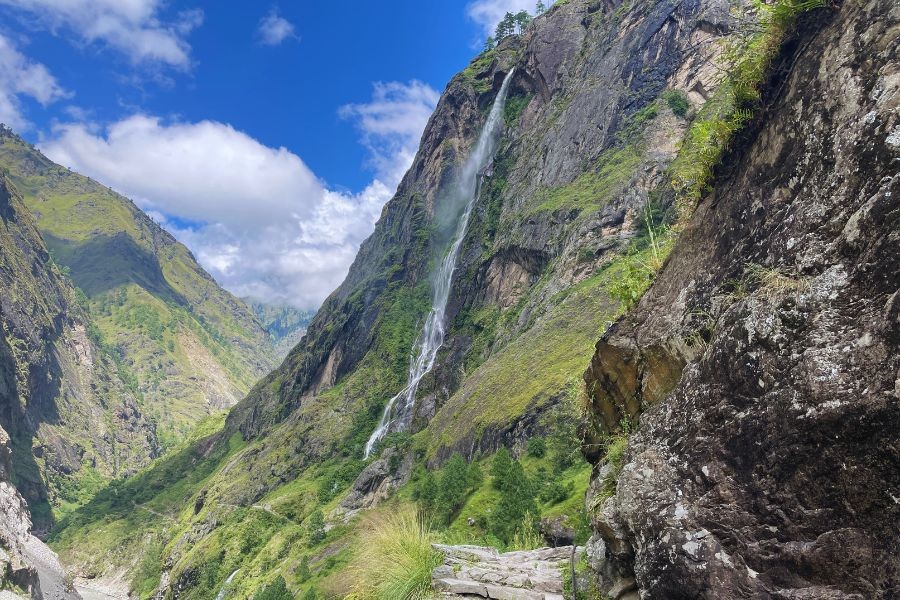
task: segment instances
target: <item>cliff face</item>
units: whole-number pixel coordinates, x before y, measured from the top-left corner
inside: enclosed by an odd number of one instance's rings
[[[900,29],[900,6],[888,0],[849,2],[805,20],[779,60],[758,122],[727,158],[716,181],[686,225],[666,265],[640,303],[602,336],[585,377],[591,394],[594,434],[588,436],[585,454],[597,465],[588,504],[593,510],[592,560],[605,590],[639,590],[641,598],[892,598],[900,588],[897,491],[900,487],[900,379],[900,262],[900,175],[900,78],[897,34]],[[594,444],[619,427],[623,418],[635,422],[620,473]]]
[[[182,440],[202,417],[236,403],[275,362],[271,340],[248,305],[224,290],[204,271],[188,250],[128,200],[95,181],[57,165],[6,128],[0,131],[0,164],[21,194],[58,267],[65,270],[86,298],[82,303],[95,326],[96,338],[116,360],[116,366],[146,414],[158,424],[161,444],[166,448]]]

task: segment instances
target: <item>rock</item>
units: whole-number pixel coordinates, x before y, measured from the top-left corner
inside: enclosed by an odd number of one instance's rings
[[[601,431],[616,430],[621,417],[638,418],[612,498],[598,502],[591,518],[597,540],[591,544],[591,560],[605,593],[621,591],[632,576],[644,598],[897,598],[900,567],[900,507],[895,490],[900,489],[900,393],[896,382],[900,366],[900,179],[897,152],[885,139],[900,119],[900,52],[895,38],[900,24],[900,5],[891,0],[864,0],[801,18],[797,39],[785,45],[760,123],[726,159],[714,189],[691,216],[663,270],[636,307],[602,337],[585,378],[592,392],[593,430],[587,429],[587,444]],[[584,454],[598,465],[603,455],[590,445]],[[589,498],[599,498],[601,481],[594,478]]]
[[[519,599],[528,600],[547,600],[563,597],[562,571],[569,566],[572,546],[500,553],[496,548],[473,546],[457,546],[435,545],[436,549],[444,554],[444,562],[433,571],[432,578],[435,589],[444,593],[444,597],[478,597],[505,600]]]
[[[576,533],[574,528],[565,525],[565,517],[548,517],[540,520],[540,531],[547,543],[553,546],[571,546],[574,542]]]

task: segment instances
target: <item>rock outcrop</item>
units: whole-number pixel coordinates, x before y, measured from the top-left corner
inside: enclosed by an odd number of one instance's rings
[[[616,474],[593,445],[584,453],[598,464],[589,500],[595,532],[590,554],[605,590],[624,578],[635,577],[642,598],[888,599],[900,595],[900,444],[900,167],[900,5],[891,0],[861,0],[802,18],[796,37],[785,46],[758,122],[727,158],[714,186],[689,220],[661,274],[637,306],[602,337],[585,378],[592,393],[595,427],[614,432],[622,418],[640,419],[637,431],[631,434],[621,473]]]
[[[571,567],[571,561],[576,549],[570,546],[501,553],[492,547],[434,545],[444,556],[443,563],[432,572],[433,586],[442,598],[487,598],[499,600],[564,600],[563,571]]]
[[[31,520],[25,501],[9,480],[12,469],[10,438],[0,426],[0,588],[13,598],[24,598],[23,593],[34,600],[78,600],[79,596],[69,585],[57,555],[31,533]]]

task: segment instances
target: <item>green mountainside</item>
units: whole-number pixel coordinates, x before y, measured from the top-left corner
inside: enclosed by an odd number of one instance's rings
[[[0,131],[0,164],[21,193],[55,261],[85,296],[97,339],[115,360],[120,374],[138,400],[142,412],[156,423],[160,443],[165,449],[181,441],[203,416],[235,404],[276,362],[270,339],[250,307],[218,286],[186,248],[144,214],[132,202],[96,182],[53,163],[28,143],[6,129]]]
[[[5,175],[0,175],[0,327],[0,427],[11,435],[11,479],[28,504],[37,532],[45,532],[55,519],[88,500],[107,480],[134,473],[160,453],[153,424],[143,413],[137,394],[121,376],[116,357],[101,344],[89,316],[87,302],[53,261],[21,196]]]
[[[263,327],[267,331],[275,346],[275,355],[279,360],[284,358],[288,353],[299,341],[306,332],[308,325],[314,315],[314,311],[301,310],[286,304],[271,304],[255,301],[249,298],[244,298],[245,302],[250,305]]]

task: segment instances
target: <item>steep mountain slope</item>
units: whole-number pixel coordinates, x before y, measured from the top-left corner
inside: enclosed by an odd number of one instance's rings
[[[686,225],[665,268],[639,304],[602,336],[585,378],[591,391],[594,427],[584,453],[598,466],[589,499],[595,533],[591,555],[604,592],[614,589],[645,598],[896,598],[900,592],[900,503],[897,498],[900,487],[900,261],[900,51],[900,5],[889,0],[862,0],[806,18],[795,42],[785,49],[766,94],[767,106],[753,133],[729,154],[712,193],[706,195]],[[603,457],[603,437],[618,432],[623,419],[637,429],[614,460]]]
[[[587,468],[572,465],[577,381],[601,332],[650,282],[667,249],[661,214],[671,198],[659,193],[691,119],[718,87],[720,40],[753,20],[729,3],[713,1],[619,3],[573,0],[557,4],[519,36],[508,36],[449,83],[425,131],[417,157],[341,285],[323,304],[297,347],[230,412],[221,431],[210,426],[147,471],[104,492],[68,520],[55,534],[54,546],[86,575],[101,575],[113,568],[130,568],[134,590],[142,596],[201,598],[216,594],[233,574],[228,589],[234,597],[247,597],[279,573],[294,591],[316,586],[334,595],[347,591],[346,565],[366,524],[355,516],[385,500],[395,506],[413,501],[456,452],[478,466],[500,447],[512,447],[530,480],[560,485],[533,506],[540,516],[578,530]],[[499,150],[483,174],[450,292],[446,338],[433,369],[420,386],[411,430],[389,434],[372,459],[363,461],[363,446],[376,426],[386,401],[404,387],[411,349],[430,305],[430,272],[445,253],[460,210],[455,184],[503,81],[513,68]],[[485,540],[501,529],[490,524],[505,498],[488,482],[463,490],[463,505],[450,513],[448,529],[460,538]],[[555,449],[551,461],[529,439],[547,435]],[[301,574],[304,556],[313,564],[313,579]]]
[[[268,333],[274,344],[274,351],[276,358],[283,359],[305,334],[309,323],[314,316],[314,312],[301,310],[289,305],[261,303],[248,298],[244,301],[250,306],[263,327]]]
[[[249,307],[223,289],[197,264],[190,252],[129,201],[94,181],[57,165],[6,128],[0,131],[0,164],[21,192],[56,262],[68,272],[77,287],[86,295],[99,340],[116,359],[119,370],[141,404],[143,412],[157,423],[161,442],[165,448],[182,439],[203,415],[233,405],[275,363],[270,340]]]
[[[37,527],[44,530],[51,522],[50,503],[60,510],[83,502],[110,477],[131,474],[159,453],[153,426],[140,411],[135,396],[120,379],[114,361],[98,346],[91,324],[69,282],[57,270],[20,195],[4,175],[0,179],[0,294],[0,323],[3,333],[0,343],[0,426],[10,435],[12,448],[12,481],[27,500]]]

